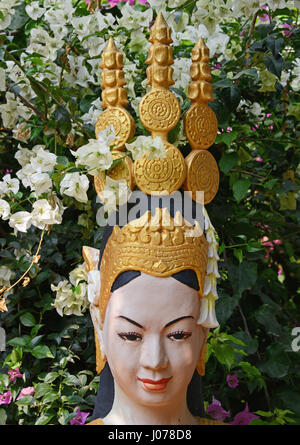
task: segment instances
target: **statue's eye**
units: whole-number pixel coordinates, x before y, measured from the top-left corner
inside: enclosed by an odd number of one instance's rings
[[[177,332],[173,332],[167,335],[168,338],[173,341],[184,340],[188,338],[192,335],[191,332],[183,331],[175,331]]]
[[[119,335],[119,336],[122,340],[126,341],[125,340],[133,342],[137,341],[141,341],[142,340],[142,336],[138,333],[134,332],[125,332],[127,333],[122,332],[117,334]]]

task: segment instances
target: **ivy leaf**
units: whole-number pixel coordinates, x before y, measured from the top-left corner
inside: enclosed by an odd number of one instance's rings
[[[240,298],[245,290],[251,289],[254,285],[257,279],[257,264],[253,262],[243,261],[241,264],[237,265],[233,263],[228,262],[227,266],[229,275],[229,279],[235,294]]]
[[[278,56],[279,52],[280,52],[284,45],[284,39],[282,38],[275,38],[270,36],[265,39],[265,40],[267,48],[272,52],[273,56]]]
[[[273,74],[275,74],[280,80],[284,61],[283,62],[283,58],[280,56],[276,56],[276,57],[272,55],[268,55],[264,60],[264,62],[268,70],[269,71]]]

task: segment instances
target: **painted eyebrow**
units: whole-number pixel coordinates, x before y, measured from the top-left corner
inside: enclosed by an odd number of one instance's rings
[[[185,319],[189,318],[194,319],[194,317],[192,316],[183,316],[171,321],[165,325],[165,328],[170,326],[174,324],[183,319]],[[118,318],[122,318],[126,320],[136,326],[142,329],[144,329],[144,327],[135,321],[125,316],[120,315]]]
[[[170,326],[174,324],[183,319],[185,319],[189,318],[194,319],[194,317],[192,316],[184,316],[180,317],[172,321],[171,321],[165,325],[165,328]]]
[[[125,316],[120,315],[118,318],[121,318],[126,320],[136,326],[142,329],[144,329],[144,327],[135,321]]]

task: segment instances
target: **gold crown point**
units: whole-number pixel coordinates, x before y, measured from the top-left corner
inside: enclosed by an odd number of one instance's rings
[[[113,38],[111,37],[110,37],[106,46],[104,50],[104,52],[107,51],[118,51]]]

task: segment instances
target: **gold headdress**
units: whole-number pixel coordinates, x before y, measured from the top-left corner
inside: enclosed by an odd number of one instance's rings
[[[158,136],[162,139],[167,155],[163,158],[150,159],[145,155],[132,163],[131,159],[123,154],[124,146],[134,135],[134,121],[124,107],[127,103],[124,78],[122,70],[122,56],[110,38],[102,57],[102,66],[103,107],[108,108],[99,116],[96,126],[96,133],[110,124],[114,126],[118,138],[113,153],[115,159],[122,158],[121,162],[108,173],[114,179],[125,179],[132,190],[135,186],[147,195],[169,195],[181,188],[189,192],[193,199],[197,200],[196,191],[203,191],[205,204],[213,199],[218,190],[219,176],[217,164],[213,157],[207,150],[213,143],[217,134],[217,119],[208,102],[213,100],[209,62],[209,52],[202,39],[198,41],[192,52],[191,79],[188,96],[191,101],[191,106],[184,117],[185,134],[193,150],[185,159],[179,149],[168,142],[168,133],[180,121],[181,111],[177,97],[168,89],[172,83],[173,63],[170,30],[161,13],[160,13],[151,29],[147,74],[147,80],[150,90],[142,99],[139,106],[139,117],[145,128],[150,131],[153,139]],[[208,303],[200,306],[210,310],[217,296],[215,290],[215,282],[210,275],[214,269],[211,265],[212,259],[217,257],[216,250],[216,242],[210,222],[205,211],[205,224],[210,230],[208,240],[204,235],[197,221],[193,227],[178,213],[172,218],[167,208],[156,209],[155,216],[148,211],[138,219],[130,222],[123,227],[115,226],[106,244],[101,261],[100,272],[101,284],[100,291],[94,300],[94,304],[99,306],[101,320],[104,321],[106,307],[111,293],[111,287],[118,275],[127,270],[136,270],[160,277],[168,276],[185,269],[191,269],[196,272],[199,284],[199,297]],[[98,269],[99,251],[84,246],[83,255],[89,271]],[[105,177],[99,175],[95,180],[95,186],[97,193],[101,198],[105,184]],[[97,369],[99,373],[103,366],[103,359],[97,339],[95,334],[97,350]],[[204,352],[201,356],[202,363],[201,370],[202,374]],[[214,326],[212,322],[205,325]]]

